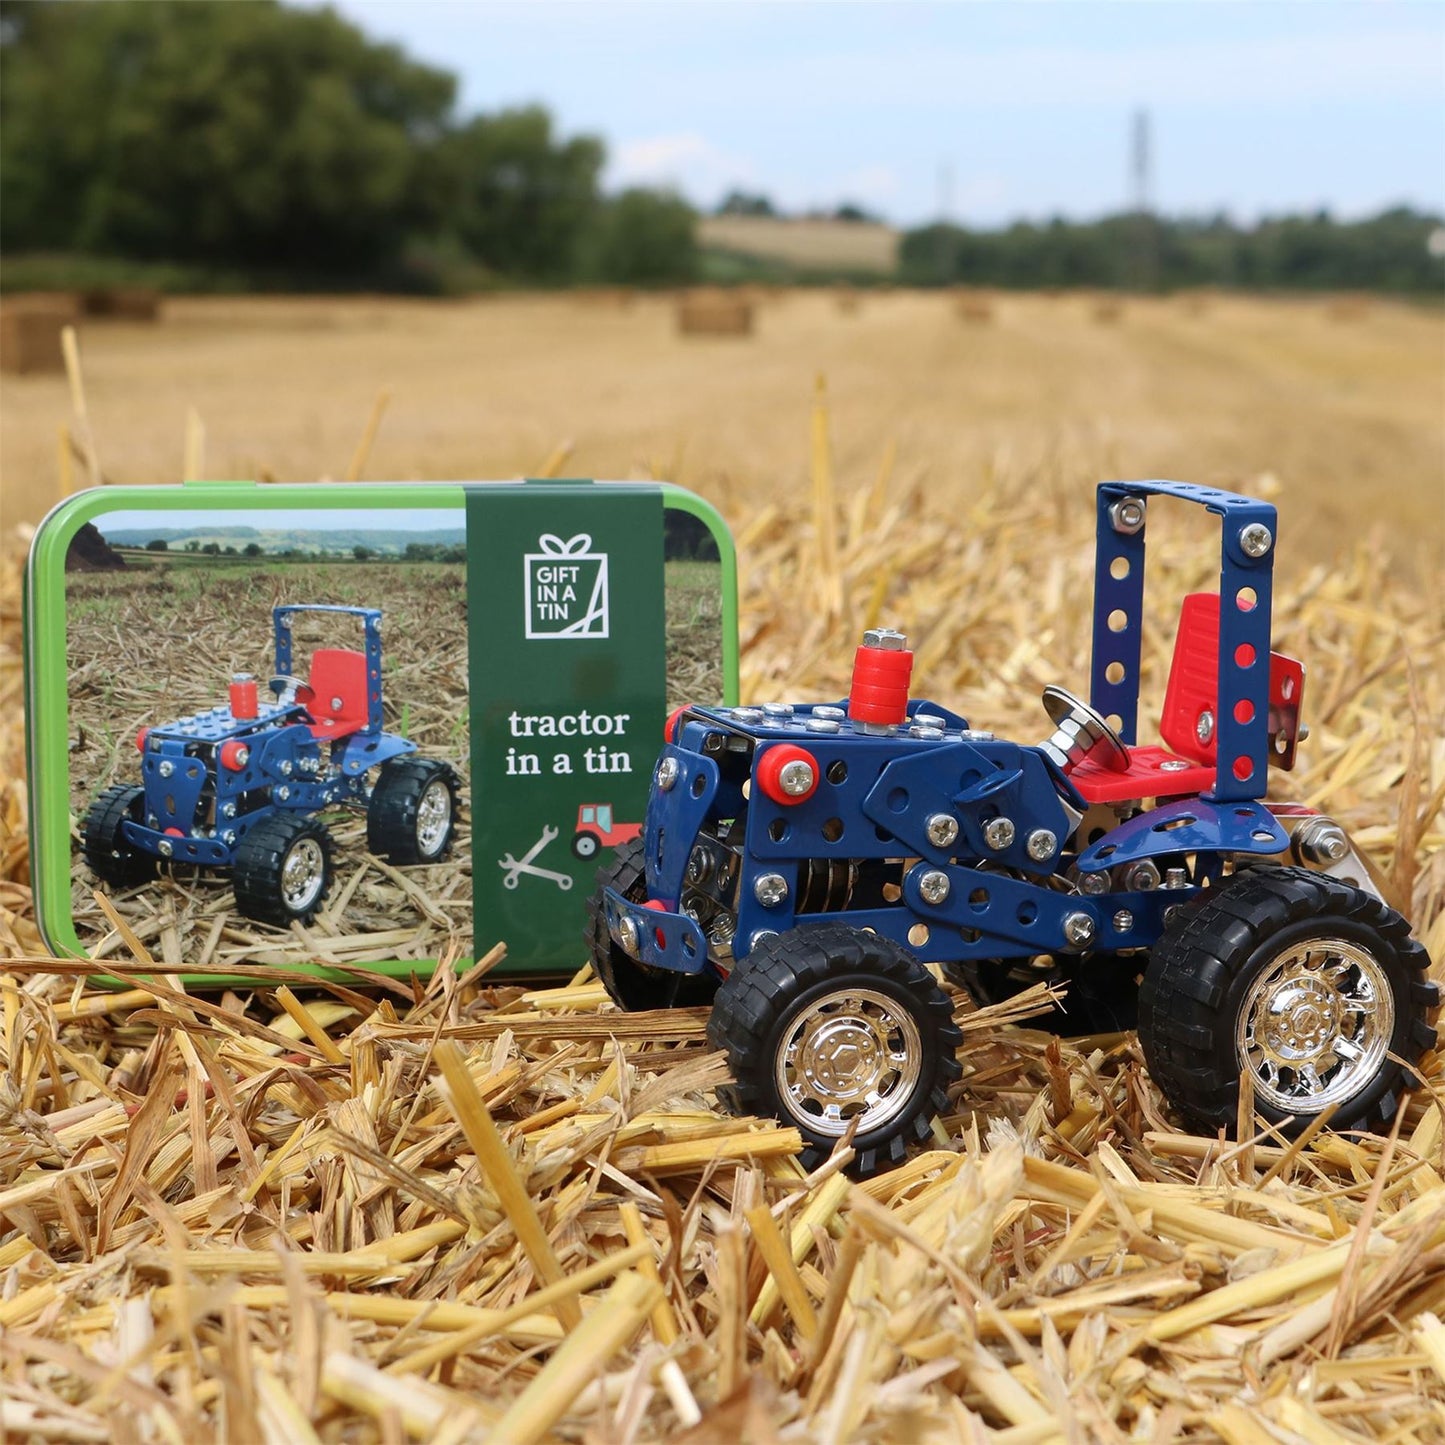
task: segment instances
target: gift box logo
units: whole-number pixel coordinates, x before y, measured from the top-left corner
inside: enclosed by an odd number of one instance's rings
[[[539,536],[539,552],[526,554],[526,635],[527,639],[607,638],[609,634],[608,554],[591,552],[592,540],[590,534],[579,534],[566,541],[551,533]]]

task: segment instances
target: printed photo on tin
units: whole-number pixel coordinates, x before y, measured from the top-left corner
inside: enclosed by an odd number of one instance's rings
[[[93,957],[103,958],[123,942],[94,896],[101,884],[118,913],[156,958],[174,966],[435,958],[450,935],[471,933],[469,736],[464,512],[459,508],[404,511],[118,511],[100,515],[75,534],[66,559],[66,640],[70,713],[70,800],[78,831],[72,903],[77,934]]]

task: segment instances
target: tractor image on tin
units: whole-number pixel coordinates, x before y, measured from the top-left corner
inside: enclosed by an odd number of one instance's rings
[[[275,670],[266,702],[251,675],[233,677],[227,703],[138,733],[142,783],[111,785],[94,800],[81,826],[83,857],[97,877],[114,887],[135,887],[155,876],[158,861],[230,870],[238,910],[253,920],[282,927],[311,918],[327,894],[332,876],[332,839],[318,813],[341,804],[366,808],[368,850],[396,865],[429,864],[443,859],[452,842],[459,799],[458,775],[448,763],[416,757],[416,744],[383,729],[381,611],[374,608],[297,603],[273,608]],[[354,617],[363,632],[362,648],[316,648],[306,677],[293,675],[292,619],[299,613]]]
[[[1067,985],[1062,1026],[1077,1034],[1137,1028],[1149,1071],[1176,1111],[1206,1133],[1234,1127],[1244,1076],[1258,1114],[1293,1135],[1327,1114],[1335,1129],[1375,1129],[1390,1122],[1422,1051],[1434,1043],[1438,994],[1425,953],[1338,822],[1303,805],[1267,800],[1267,769],[1290,770],[1301,738],[1302,666],[1271,650],[1271,587],[1278,518],[1271,504],[1216,489],[1166,481],[1099,486],[1090,702],[1052,685],[1042,695],[1052,732],[1036,745],[1008,742],[934,703],[909,698],[912,658],[899,632],[871,630],[858,650],[850,693],[842,703],[684,709],[673,718],[653,777],[643,837],[617,850],[589,904],[588,941],[595,972],[624,1010],[710,1004],[708,1039],[728,1055],[733,1081],[720,1095],[732,1111],[773,1116],[801,1131],[812,1163],[850,1135],[859,1175],[890,1167],[927,1134],[961,1072],[951,1002],[927,966],[937,965],[981,1004],[999,1002],[1039,979]],[[1139,741],[1138,721],[1147,508],[1154,496],[1196,504],[1221,519],[1220,589],[1184,598],[1156,743]]]

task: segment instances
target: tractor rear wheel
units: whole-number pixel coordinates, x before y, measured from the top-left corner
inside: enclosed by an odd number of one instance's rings
[[[1140,996],[1140,1040],[1151,1075],[1174,1107],[1205,1132],[1235,1128],[1242,1075],[1250,1076],[1255,1112],[1294,1136],[1329,1107],[1335,1129],[1387,1129],[1413,1076],[1411,1065],[1437,1040],[1433,1019],[1441,994],[1427,976],[1429,958],[1403,917],[1374,896],[1325,875],[1294,868],[1259,868],[1237,875],[1182,912],[1154,948]]]
[[[131,887],[155,878],[156,860],[123,837],[121,826],[124,821],[141,821],[145,789],[141,786],[119,784],[106,788],[92,803],[81,826],[82,850],[85,861],[98,878],[113,887]]]
[[[367,846],[373,854],[399,866],[435,863],[447,854],[454,834],[458,797],[458,780],[454,769],[445,762],[405,756],[383,764],[367,805]]]
[[[572,844],[572,850],[577,857],[584,860],[594,857],[600,850],[601,844],[599,836],[591,831],[583,830],[575,834]]]
[[[816,925],[760,940],[720,986],[708,1027],[708,1040],[727,1054],[734,1083],[719,1089],[719,1098],[733,1113],[768,1115],[800,1130],[806,1146],[801,1162],[806,1170],[823,1161],[849,1129],[855,1129],[853,1175],[862,1178],[902,1163],[909,1144],[927,1139],[933,1119],[947,1108],[947,1088],[962,1075],[957,1053],[962,1040],[948,999],[926,968],[898,943],[841,925]]]
[[[239,911],[251,919],[285,928],[294,921],[305,922],[312,918],[329,890],[331,879],[331,841],[325,828],[318,820],[278,812],[261,820],[248,832],[237,848],[233,876],[233,887]]]
[[[718,986],[713,974],[689,975],[648,966],[629,956],[612,940],[606,921],[601,890],[610,886],[631,902],[643,902],[646,897],[644,842],[640,837],[617,847],[610,861],[596,871],[597,886],[587,903],[587,923],[584,935],[593,968],[612,1000],[623,1010],[632,1012],[675,1007],[705,1006],[711,1003]]]

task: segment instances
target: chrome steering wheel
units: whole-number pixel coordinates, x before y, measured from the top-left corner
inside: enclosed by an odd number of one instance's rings
[[[277,696],[278,704],[283,706],[293,704],[297,701],[297,693],[302,688],[309,688],[309,683],[304,679],[288,674],[278,674],[270,678],[268,686]]]
[[[1112,772],[1126,772],[1131,764],[1128,747],[1100,713],[1089,704],[1061,687],[1049,685],[1042,694],[1043,705],[1055,727],[1054,735],[1042,747],[1066,774],[1088,758]]]

